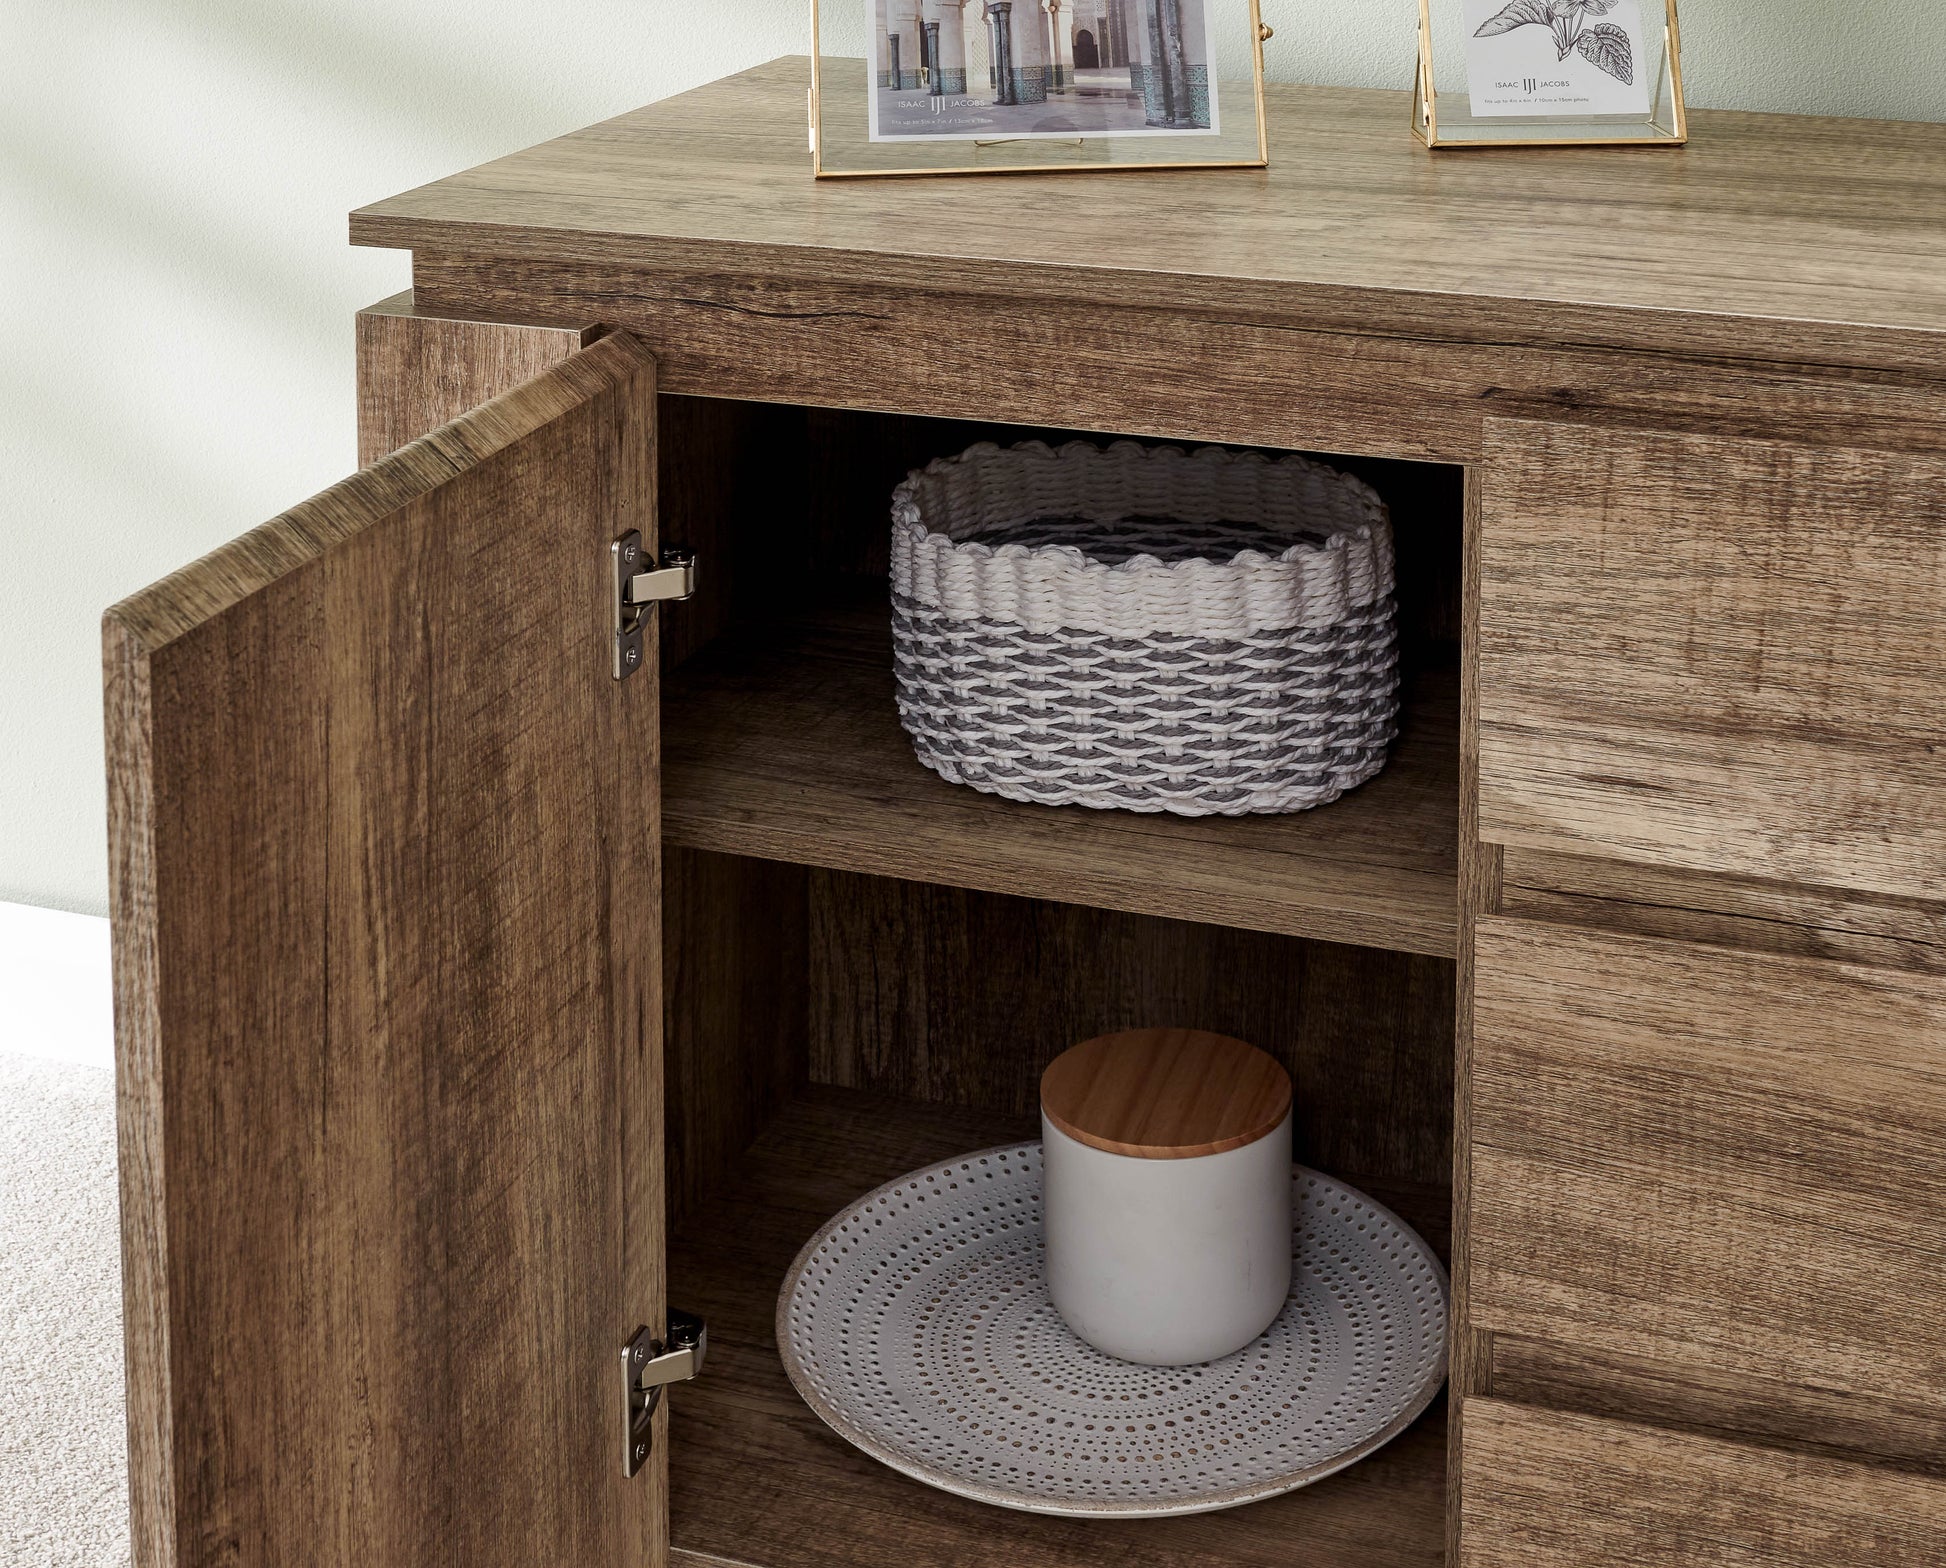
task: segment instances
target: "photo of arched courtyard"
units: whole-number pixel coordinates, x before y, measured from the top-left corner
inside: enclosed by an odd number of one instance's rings
[[[870,95],[872,140],[987,139],[1213,133],[1218,130],[1207,0],[871,0],[874,21]]]

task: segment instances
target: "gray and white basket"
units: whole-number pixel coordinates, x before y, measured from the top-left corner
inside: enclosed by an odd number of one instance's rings
[[[1363,482],[1306,459],[1120,443],[981,445],[912,473],[894,492],[891,562],[898,710],[920,760],[950,781],[1025,802],[1209,815],[1290,812],[1328,803],[1381,770],[1398,726],[1393,540],[1384,502]]]

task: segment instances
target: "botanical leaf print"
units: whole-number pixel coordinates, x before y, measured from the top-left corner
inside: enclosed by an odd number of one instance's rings
[[[1559,0],[1512,0],[1511,4],[1486,22],[1477,31],[1475,37],[1491,37],[1510,32],[1521,26],[1532,24],[1551,25],[1555,18],[1555,5]]]
[[[1614,9],[1619,0],[1566,0],[1563,10],[1578,10],[1591,15],[1605,15]]]
[[[1597,23],[1587,27],[1580,33],[1575,46],[1584,58],[1627,85],[1633,85],[1634,75],[1632,52],[1629,36],[1622,28],[1608,23]]]

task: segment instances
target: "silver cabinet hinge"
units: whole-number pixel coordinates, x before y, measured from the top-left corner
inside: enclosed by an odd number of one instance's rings
[[[668,1343],[655,1339],[646,1326],[638,1329],[622,1349],[623,1476],[632,1478],[645,1465],[651,1449],[651,1424],[665,1385],[695,1378],[702,1369],[707,1346],[707,1328],[702,1318],[672,1308],[668,1312]]]
[[[640,532],[631,529],[611,545],[614,661],[613,678],[622,681],[639,669],[646,658],[646,627],[649,609],[656,603],[686,600],[695,593],[697,565],[695,553],[675,547],[667,548],[659,565],[643,549]]]

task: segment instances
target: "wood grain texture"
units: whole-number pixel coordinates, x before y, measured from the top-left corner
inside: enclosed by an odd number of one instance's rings
[[[658,609],[663,670],[671,674],[711,642],[732,634],[739,620],[775,592],[771,551],[784,521],[797,522],[806,504],[801,475],[804,411],[728,400],[666,395],[659,399],[658,414],[663,540],[668,545],[688,548],[698,556],[700,589],[692,599]],[[792,586],[802,592],[801,576]]]
[[[1946,905],[1919,900],[1516,848],[1504,851],[1500,911],[1512,915],[1761,951],[1946,975]]]
[[[1259,303],[1219,308],[1203,277],[1174,278],[1166,304],[1114,306],[1101,293],[1052,298],[1044,279],[1015,274],[1003,293],[977,293],[963,282],[927,291],[900,265],[862,283],[797,283],[777,274],[629,269],[614,263],[416,251],[414,287],[422,303],[452,313],[489,313],[568,324],[595,317],[637,332],[655,345],[669,390],[690,394],[1015,423],[1448,463],[1478,462],[1486,416],[1521,413],[1774,439],[1936,452],[1946,396],[1938,348],[1929,342],[1918,366],[1895,370],[1793,362],[1771,334],[1774,323],[1723,322],[1652,353],[1589,344],[1590,312],[1570,330],[1539,342],[1515,341],[1503,329],[1470,338],[1465,303],[1440,300],[1424,322],[1389,335],[1355,312],[1333,323],[1283,317]],[[1035,361],[1033,376],[993,376],[1023,342],[1061,344]]]
[[[1946,1413],[1946,1110],[1946,982],[1932,976],[1499,919],[1482,920],[1476,938],[1469,1240],[1472,1320],[1486,1328],[1708,1372],[1754,1376]]]
[[[1056,1055],[1080,1038],[1159,1023],[1202,1028],[1251,1041],[1273,1056],[1292,1077],[1295,1158],[1358,1182],[1369,1176],[1449,1191],[1451,1163],[1453,967],[1450,961],[964,891],[922,883],[814,871],[811,878],[811,1074],[813,1081],[918,1100],[1032,1116],[1038,1109],[1040,1076]],[[1426,1235],[1444,1255],[1446,1219]]]
[[[670,671],[730,627],[734,608],[745,596],[740,579],[750,556],[736,547],[737,525],[802,501],[802,494],[784,489],[791,468],[778,454],[802,455],[804,411],[721,400],[661,395],[658,399],[658,476],[664,541],[699,553],[708,576],[708,591],[669,614],[658,612],[663,668]],[[566,326],[543,326],[439,314],[407,291],[357,313],[359,463],[368,464],[560,362],[598,339],[603,330],[588,320]]]
[[[594,340],[595,330],[590,324],[558,327],[440,318],[417,310],[410,290],[358,312],[356,319],[358,462],[362,468],[564,361]]]
[[[1284,816],[1197,819],[1021,804],[946,783],[918,763],[895,715],[888,615],[879,591],[865,607],[728,639],[672,679],[665,714],[664,826],[671,844],[1289,933],[1450,957],[1456,923],[1453,859],[1456,741],[1451,681],[1434,671],[1413,685],[1394,757],[1377,779],[1326,808]]]
[[[542,375],[113,608],[105,626],[134,1545],[138,1568],[305,1562],[525,1564],[585,1558],[649,1565],[664,1551],[661,1479],[622,1482],[610,1368],[629,1331],[662,1311],[655,799],[656,684],[607,678],[606,544],[619,527],[653,528],[653,360],[620,336]]]
[[[695,1214],[738,1167],[743,1153],[807,1076],[808,990],[808,889],[805,869],[787,864],[706,854],[665,846],[662,883],[665,1064],[667,1085],[666,1164],[672,1226]]]
[[[1149,1159],[1197,1158],[1247,1146],[1273,1133],[1291,1111],[1291,1077],[1273,1057],[1246,1042],[1194,1028],[1147,1028],[1100,1036],[1068,1048],[1051,1062],[1041,1077],[1041,1109],[1048,1120],[1069,1137],[1110,1153]]]
[[[1854,1461],[1887,1463],[1946,1479],[1946,1409],[1919,1410],[1898,1403],[1898,1390],[1888,1389],[1871,1398],[1753,1375],[1675,1366],[1668,1361],[1562,1345],[1502,1332],[1491,1337],[1493,1396],[1515,1402],[1650,1423],[1727,1439]]]
[[[1946,758],[1946,614],[1946,459],[1518,421],[1489,422],[1482,555],[1481,831],[1500,843],[1936,900],[1946,897]]]
[[[769,283],[1067,297],[1104,314],[1136,305],[1179,309],[1186,285],[1214,312],[1254,309],[1373,334],[1462,336],[1506,344],[1572,342],[1685,355],[1727,349],[1749,359],[1820,358],[1852,366],[1898,365],[1936,376],[1946,317],[1946,129],[1937,126],[1697,112],[1690,147],[1673,157],[1619,157],[1606,148],[1431,157],[1398,131],[1409,120],[1406,94],[1297,86],[1268,87],[1270,169],[1219,174],[1078,175],[1005,181],[1006,199],[983,200],[991,181],[813,182],[805,148],[807,60],[787,58],[359,210],[351,219],[353,242],[458,254],[673,269]]]
[[[742,1172],[673,1244],[670,1268],[674,1297],[708,1314],[711,1332],[710,1367],[700,1380],[673,1391],[672,1563],[681,1568],[755,1564],[794,1568],[915,1568],[915,1564],[1025,1568],[1434,1568],[1443,1561],[1444,1433],[1440,1404],[1392,1445],[1340,1475],[1282,1498],[1227,1512],[1163,1520],[1101,1521],[1042,1517],[991,1508],[924,1487],[857,1452],[823,1425],[793,1392],[775,1351],[774,1316],[778,1286],[798,1248],[839,1208],[885,1181],[943,1157],[1034,1135],[1034,1120],[889,1101],[814,1088],[751,1147]],[[1422,1194],[1373,1185],[1370,1191],[1413,1224],[1423,1218]]]
[[[1492,1391],[1492,1335],[1473,1322],[1470,1231],[1473,1144],[1474,1005],[1477,925],[1481,917],[1498,911],[1503,862],[1501,846],[1483,843],[1479,835],[1479,704],[1481,489],[1479,469],[1466,473],[1460,593],[1461,629],[1460,674],[1458,893],[1459,932],[1454,1020],[1453,1191],[1449,1357],[1448,1561],[1458,1562],[1463,1470],[1459,1458],[1469,1399]]]
[[[1462,1446],[1464,1514],[1459,1568],[1936,1568],[1946,1557],[1946,1484],[1937,1479],[1715,1440],[1596,1417],[1537,1410],[1497,1400],[1474,1400]]]

